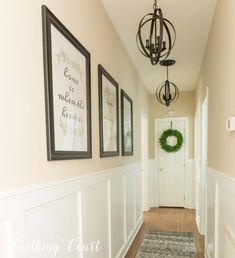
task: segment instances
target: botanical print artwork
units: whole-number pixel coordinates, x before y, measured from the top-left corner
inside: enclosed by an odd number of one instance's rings
[[[74,70],[78,73],[82,80],[83,74],[80,68],[80,65],[73,60],[72,61],[68,55],[67,55],[63,49],[60,49],[60,52],[57,54],[56,55],[58,59],[58,63],[65,63],[63,64],[71,66],[73,70]]]
[[[103,75],[102,78],[103,87],[102,88],[103,112],[103,151],[117,151],[117,108],[116,97],[117,99],[116,92],[116,87],[114,87],[112,83]]]
[[[54,122],[55,148],[56,151],[87,151],[87,112],[86,105],[87,107],[86,94],[86,78],[85,74],[86,68],[86,58],[51,24],[51,37],[52,59],[53,96]]]
[[[92,157],[91,121],[90,66],[90,54],[86,49],[57,18],[44,4],[42,8],[43,34],[44,71],[45,83],[46,120],[47,124],[47,156],[48,160],[76,159]]]
[[[125,98],[124,99],[124,122],[124,144],[125,152],[131,152],[132,150],[132,131],[131,114],[131,105],[129,101]]]
[[[132,100],[122,88],[121,93],[121,111],[122,131],[122,155],[125,156],[133,155],[133,102]]]
[[[98,64],[98,76],[99,98],[99,116],[100,122],[99,126],[100,142],[100,157],[109,157],[118,156],[119,154],[119,105],[118,98],[119,100],[118,88],[118,84],[112,77],[105,69],[102,65]]]

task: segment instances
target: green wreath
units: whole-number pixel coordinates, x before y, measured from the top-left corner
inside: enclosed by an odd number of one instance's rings
[[[169,129],[165,131],[164,131],[159,139],[159,141],[161,148],[167,152],[177,152],[182,147],[183,141],[183,136],[181,132],[177,130],[173,129]],[[171,136],[175,136],[177,139],[177,144],[173,146],[169,145],[167,142],[167,138]]]

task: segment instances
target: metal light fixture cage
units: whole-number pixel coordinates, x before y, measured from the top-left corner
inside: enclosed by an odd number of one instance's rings
[[[157,65],[160,59],[166,59],[169,55],[171,51],[174,46],[176,38],[176,32],[174,27],[172,23],[167,19],[163,17],[162,11],[157,5],[157,0],[155,0],[153,7],[154,11],[145,15],[140,21],[138,31],[136,36],[136,40],[139,51],[146,57],[150,59],[152,65]],[[146,38],[144,43],[143,36],[145,32]]]
[[[164,105],[168,107],[169,106],[175,102],[176,102],[179,96],[179,91],[177,87],[174,83],[169,81],[168,74],[169,76],[168,67],[175,64],[177,62],[174,60],[164,60],[160,62],[161,67],[162,66],[166,66],[167,70],[167,80],[157,88],[156,93],[156,97],[159,102]]]

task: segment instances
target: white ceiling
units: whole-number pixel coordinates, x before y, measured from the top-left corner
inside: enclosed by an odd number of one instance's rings
[[[171,81],[175,83],[181,91],[192,90],[195,88],[202,60],[208,37],[210,27],[216,3],[217,0],[158,0],[158,6],[162,9],[164,17],[170,20],[175,26],[177,35],[175,47],[168,58],[176,60],[176,64],[169,69],[169,76]],[[146,14],[153,10],[153,0],[101,0],[111,19],[132,60],[136,67],[140,76],[150,93],[155,93],[156,87],[160,84],[165,81],[166,75],[166,68],[159,66],[152,66],[149,60],[140,53],[136,45],[136,34],[140,19]]]

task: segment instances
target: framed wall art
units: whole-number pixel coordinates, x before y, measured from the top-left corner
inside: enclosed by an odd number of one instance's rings
[[[118,88],[118,84],[104,68],[100,64],[98,67],[98,75],[99,97],[99,110],[100,132],[100,156],[104,157],[119,156],[119,101],[118,94],[119,90]]]
[[[133,102],[131,98],[126,94],[124,90],[121,90],[121,119],[122,139],[122,155],[125,156],[133,155]]]
[[[55,16],[46,6],[42,6],[43,34],[44,64],[45,89],[46,111],[47,135],[47,140],[48,160],[91,158],[92,153],[91,140],[91,114],[90,79],[90,54],[84,47]]]

